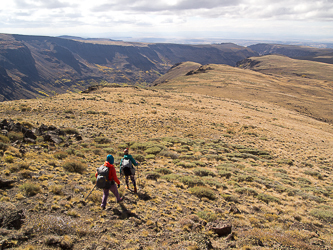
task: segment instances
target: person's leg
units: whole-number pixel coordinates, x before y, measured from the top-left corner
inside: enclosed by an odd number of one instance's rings
[[[134,187],[134,193],[137,193],[137,189],[136,184],[135,177],[136,176],[132,175],[130,177]]]
[[[119,195],[117,186],[115,185],[117,184],[112,184],[114,185],[111,185],[110,189],[113,194],[115,195],[117,202],[123,201],[122,200]]]
[[[127,175],[125,175],[125,181],[127,188],[128,190],[129,188],[129,176]]]
[[[103,195],[101,207],[104,208],[106,207],[107,201],[109,194],[109,189],[104,189],[103,191]]]

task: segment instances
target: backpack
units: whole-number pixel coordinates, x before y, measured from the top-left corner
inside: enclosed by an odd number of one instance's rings
[[[132,168],[132,163],[130,159],[126,159],[124,158],[122,162],[122,168]]]
[[[122,162],[122,174],[125,168],[129,168],[131,173],[131,175],[135,175],[135,170],[130,159],[126,159],[124,158]]]
[[[109,172],[109,168],[103,165],[97,168],[97,173],[96,186],[99,188],[104,189],[108,189],[110,188],[112,183],[114,183],[114,181],[108,180]]]

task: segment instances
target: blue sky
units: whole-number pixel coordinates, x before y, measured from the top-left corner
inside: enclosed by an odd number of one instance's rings
[[[58,0],[6,0],[1,3],[0,14],[0,33],[55,36],[62,35],[70,35],[88,37],[156,37],[193,38],[254,39],[269,40],[292,40],[303,39],[333,42],[333,0],[284,0],[280,1],[272,0],[156,0]]]

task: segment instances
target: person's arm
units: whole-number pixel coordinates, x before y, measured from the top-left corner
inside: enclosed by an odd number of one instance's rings
[[[118,180],[116,172],[115,167],[111,167],[109,170],[109,176],[111,177],[110,180],[113,178],[114,181],[119,185],[120,185],[120,181]]]
[[[129,157],[131,161],[134,166],[138,166],[138,164],[134,159],[131,154],[130,157]]]
[[[121,171],[122,167],[123,157],[120,162],[119,174],[121,175]]]

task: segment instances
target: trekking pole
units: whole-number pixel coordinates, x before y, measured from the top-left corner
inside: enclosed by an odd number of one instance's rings
[[[90,195],[95,188],[96,187],[96,183],[95,185],[91,191],[90,192],[85,199],[85,202],[86,200]]]

